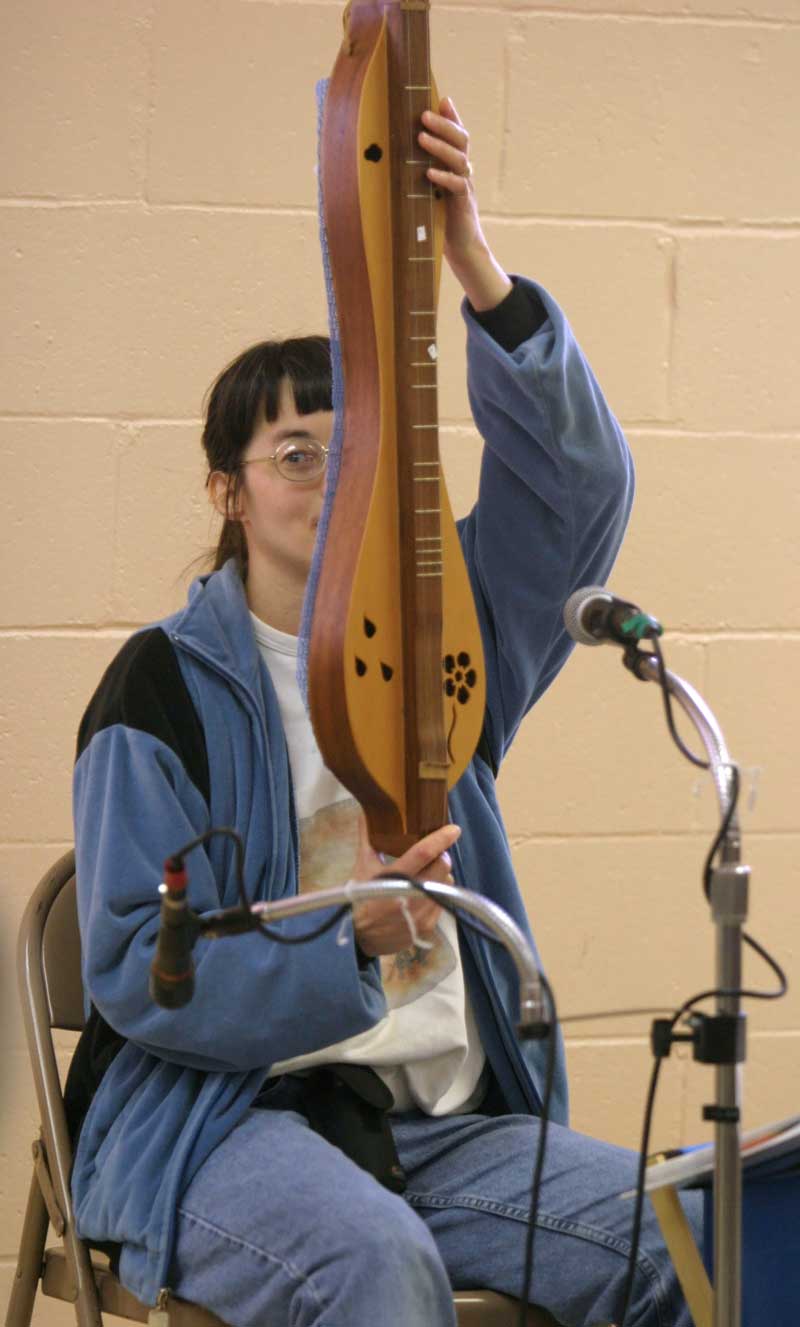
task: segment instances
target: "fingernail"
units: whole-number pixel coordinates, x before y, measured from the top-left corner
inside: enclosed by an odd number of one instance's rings
[[[452,859],[449,852],[445,851],[441,856],[443,862],[449,870],[452,865]]]

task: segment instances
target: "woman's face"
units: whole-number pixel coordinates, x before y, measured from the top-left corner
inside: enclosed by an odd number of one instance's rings
[[[309,573],[324,494],[325,472],[310,482],[291,482],[279,473],[274,463],[265,460],[261,463],[243,465],[237,508],[248,545],[249,577],[274,575],[280,582],[306,580]],[[273,456],[280,444],[289,439],[300,445],[312,438],[325,447],[329,445],[333,427],[333,412],[325,411],[298,415],[289,381],[285,379],[281,382],[278,419],[271,423],[264,421],[257,427],[242,458],[245,463]]]

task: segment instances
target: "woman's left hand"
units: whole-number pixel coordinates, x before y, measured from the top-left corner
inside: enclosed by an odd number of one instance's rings
[[[423,129],[418,138],[419,145],[437,162],[426,171],[430,182],[447,193],[445,248],[445,255],[449,262],[462,262],[468,259],[471,253],[487,246],[481,227],[469,159],[469,133],[463,124],[451,99],[447,97],[441,100],[439,112],[425,111],[422,116]]]
[[[422,116],[423,129],[418,136],[419,146],[438,163],[425,172],[431,183],[446,195],[445,257],[476,310],[488,309],[500,302],[511,288],[511,281],[491,254],[481,226],[469,156],[469,135],[451,99],[446,97],[440,101],[439,112],[425,111]]]

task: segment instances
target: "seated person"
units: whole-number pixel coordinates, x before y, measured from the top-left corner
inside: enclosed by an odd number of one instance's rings
[[[247,897],[271,900],[330,883],[371,878],[383,869],[352,798],[323,765],[295,678],[298,630],[322,504],[332,416],[329,346],[322,336],[251,346],[221,373],[211,390],[203,436],[211,497],[225,517],[213,571],[193,584],[183,610],[130,638],[109,667],[81,724],[75,780],[77,879],[85,981],[93,1012],[73,1065],[68,1096],[78,1139],[72,1189],[80,1234],[116,1246],[121,1280],[149,1304],[164,1288],[209,1308],[234,1327],[362,1327],[449,1327],[455,1322],[451,1288],[480,1286],[520,1295],[533,1163],[540,1126],[546,1046],[515,1038],[515,979],[510,959],[425,898],[372,900],[355,907],[351,926],[290,947],[254,935],[197,945],[195,998],[182,1010],[159,1009],[148,994],[148,973],[159,922],[158,887],[165,859],[211,826],[234,826],[243,838]],[[522,719],[557,674],[570,653],[561,608],[576,586],[604,581],[619,547],[632,499],[632,467],[626,444],[557,303],[534,281],[508,277],[485,243],[468,165],[466,131],[449,99],[425,116],[420,144],[437,162],[428,175],[447,194],[446,258],[463,289],[471,405],[484,443],[479,497],[459,529],[485,641],[488,696],[483,740],[450,798],[450,820],[398,858],[399,871],[481,889],[529,931],[496,798],[494,775]],[[632,1206],[617,1197],[635,1184],[636,1155],[569,1130],[563,1052],[559,1048],[537,1230],[533,1299],[570,1327],[618,1321],[627,1271]],[[689,1327],[690,1317],[648,1203],[627,1321],[641,1327]],[[333,1081],[345,1098],[392,1102],[385,1138],[391,1153],[374,1164],[322,1119],[319,1097]],[[237,903],[235,853],[229,838],[215,837],[188,855],[191,905],[200,913]],[[314,914],[280,924],[291,937],[314,929]],[[700,1198],[684,1198],[697,1226]]]

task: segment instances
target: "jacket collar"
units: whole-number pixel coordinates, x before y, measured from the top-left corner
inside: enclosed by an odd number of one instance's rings
[[[191,584],[187,605],[167,622],[167,628],[173,640],[187,648],[243,687],[253,696],[259,693],[260,660],[244,588],[234,560],[230,559],[218,572],[198,578]]]

